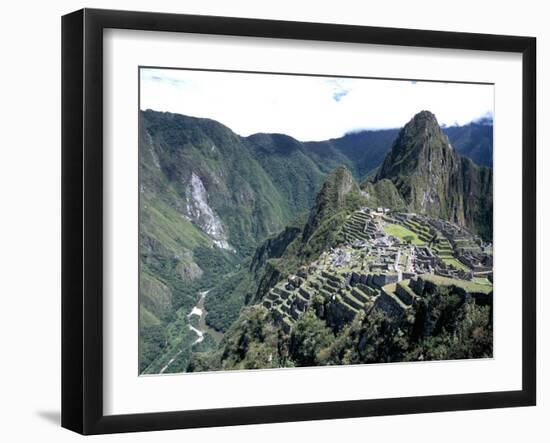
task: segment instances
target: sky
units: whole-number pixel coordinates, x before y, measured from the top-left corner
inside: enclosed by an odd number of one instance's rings
[[[316,141],[340,137],[347,133],[365,129],[399,128],[403,126],[420,110],[429,110],[435,114],[440,125],[462,125],[483,117],[493,117],[493,85],[354,78],[299,76],[291,75],[199,71],[176,69],[160,69],[140,68],[140,108],[214,119],[227,126],[241,136],[247,136],[258,132],[287,134],[301,141]]]

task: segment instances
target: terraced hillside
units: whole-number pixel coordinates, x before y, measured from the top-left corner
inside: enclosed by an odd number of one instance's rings
[[[303,236],[298,229],[283,242],[283,238],[271,239],[256,260],[274,269],[282,259],[297,265],[288,272],[271,272],[260,288],[254,303],[244,309],[222,340],[217,351],[197,354],[192,358],[188,370],[208,370],[276,367],[450,358],[474,358],[492,355],[492,246],[456,224],[428,216],[363,206],[349,212],[343,209],[353,191],[345,198],[339,195],[339,189],[353,189],[348,176],[340,172],[329,193],[334,199],[318,198],[319,207],[311,212],[324,215],[310,229],[309,239],[317,237],[319,229],[325,229],[325,220],[340,220],[339,225],[331,225],[331,243],[324,243],[320,253],[301,257],[313,257],[308,261],[290,260],[293,254],[304,249]],[[274,248],[277,258],[268,258],[267,251]],[[454,334],[458,327],[461,331],[458,346]],[[330,199],[336,206],[326,206]]]
[[[342,227],[340,238],[342,242],[366,241],[372,233],[378,230],[374,220],[368,216],[365,212],[359,211],[355,211],[349,218]]]
[[[406,220],[403,224],[405,227],[415,233],[422,242],[427,243],[431,241],[433,237],[431,230],[429,225],[418,218],[411,218]]]
[[[341,245],[321,255],[318,260],[300,268],[297,273],[276,284],[267,294],[261,303],[269,310],[273,319],[286,333],[290,333],[294,325],[307,310],[311,309],[323,317],[330,326],[338,329],[350,322],[362,311],[366,313],[376,307],[391,318],[398,319],[405,317],[411,310],[415,300],[422,295],[425,287],[431,285],[447,288],[452,287],[454,292],[488,295],[492,290],[492,285],[487,280],[481,285],[473,280],[473,273],[453,255],[455,251],[450,239],[432,225],[430,219],[411,214],[394,214],[382,208],[378,212],[365,208],[353,213],[343,224],[339,237]],[[457,243],[461,245],[466,241],[476,245],[476,237],[466,237],[462,230],[458,230],[461,240]],[[415,234],[418,241],[404,241],[408,236],[392,236],[392,232],[406,233],[411,232]],[[432,257],[427,268],[424,262]]]
[[[469,191],[481,181],[488,197],[493,176],[452,154],[432,115],[422,111],[400,132],[377,173],[370,160],[382,157],[382,149],[374,157],[365,152],[371,140],[386,141],[387,133],[347,136],[341,141],[302,143],[283,134],[255,134],[245,138],[211,120],[147,111],[141,113],[140,154],[140,316],[140,367],[143,374],[202,370],[255,368],[400,360],[417,359],[441,357],[420,348],[430,315],[452,308],[454,318],[483,323],[482,331],[490,331],[489,313],[463,307],[471,300],[490,304],[492,296],[492,250],[490,233],[479,230],[492,215],[487,200],[469,201]],[[441,182],[455,183],[458,162],[461,181],[449,194],[444,185],[432,193],[429,188],[432,174]],[[476,283],[490,289],[490,296],[473,298],[466,286]],[[435,337],[458,326],[454,322],[425,337]],[[476,355],[489,353],[488,335]],[[359,154],[369,161],[359,162]]]

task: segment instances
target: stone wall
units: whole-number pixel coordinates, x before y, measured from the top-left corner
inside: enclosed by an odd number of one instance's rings
[[[404,306],[397,301],[394,297],[389,294],[384,290],[382,290],[374,305],[375,308],[379,309],[385,313],[389,317],[393,319],[398,320],[402,318],[405,314],[405,310]]]

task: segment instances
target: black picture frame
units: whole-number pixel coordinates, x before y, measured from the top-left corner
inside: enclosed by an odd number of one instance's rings
[[[82,434],[96,434],[311,420],[525,406],[536,405],[536,38],[525,37],[432,31],[205,16],[85,9],[63,16],[62,21],[62,426]],[[291,404],[107,416],[103,412],[103,321],[102,276],[103,258],[103,153],[102,149],[103,121],[103,30],[109,28],[308,40],[508,52],[521,54],[523,70],[522,209],[523,230],[522,297],[522,390],[493,392],[299,404]]]

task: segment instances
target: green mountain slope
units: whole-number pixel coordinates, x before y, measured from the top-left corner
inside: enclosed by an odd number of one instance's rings
[[[176,189],[161,168],[159,154],[152,141],[150,134],[142,130],[140,134],[139,152],[140,194],[140,228],[139,232],[140,286],[139,294],[140,310],[140,371],[145,371],[167,351],[169,339],[168,329],[171,324],[177,321],[179,312],[186,313],[195,302],[197,292],[204,287],[204,280],[211,276],[211,271],[208,267],[211,261],[218,261],[224,267],[230,268],[234,259],[232,252],[213,247],[213,240],[188,218],[184,217],[180,211],[183,204],[181,198]],[[158,372],[158,368],[152,368],[154,372]]]
[[[175,114],[146,111],[142,113],[142,130],[158,160],[158,174],[169,182],[172,190],[179,200],[179,204],[174,206],[183,217],[187,218],[224,248],[233,248],[239,253],[248,253],[257,241],[278,230],[291,218],[291,214],[297,209],[293,199],[281,192],[274,184],[270,176],[254,156],[254,151],[247,140],[235,134],[228,128],[212,120],[187,117]]]
[[[210,120],[148,110],[140,113],[140,184],[141,206],[140,250],[143,281],[141,292],[143,317],[154,323],[181,307],[190,308],[198,290],[213,286],[207,277],[221,262],[224,267],[216,269],[215,288],[206,302],[210,309],[210,321],[220,329],[227,326],[240,302],[228,297],[230,282],[238,279],[233,275],[226,284],[219,281],[226,272],[234,272],[234,264],[252,254],[257,245],[279,231],[311,207],[327,173],[342,163],[359,176],[376,168],[395,131],[366,131],[323,142],[303,143],[283,134],[257,134],[242,138],[220,123]],[[197,251],[202,251],[203,262],[198,264]]]
[[[140,322],[141,371],[157,372],[174,353],[174,346],[184,347],[194,340],[193,334],[179,332],[187,314],[197,301],[199,291],[212,290],[209,320],[220,329],[225,329],[234,320],[243,304],[244,282],[239,270],[243,260],[251,255],[260,242],[279,231],[301,212],[307,211],[320,187],[324,175],[313,161],[304,153],[300,143],[286,136],[269,135],[243,138],[215,121],[159,112],[147,111],[140,113]],[[232,298],[230,289],[238,289],[238,294]],[[180,359],[189,353],[181,353]],[[176,367],[184,364],[181,360]]]

